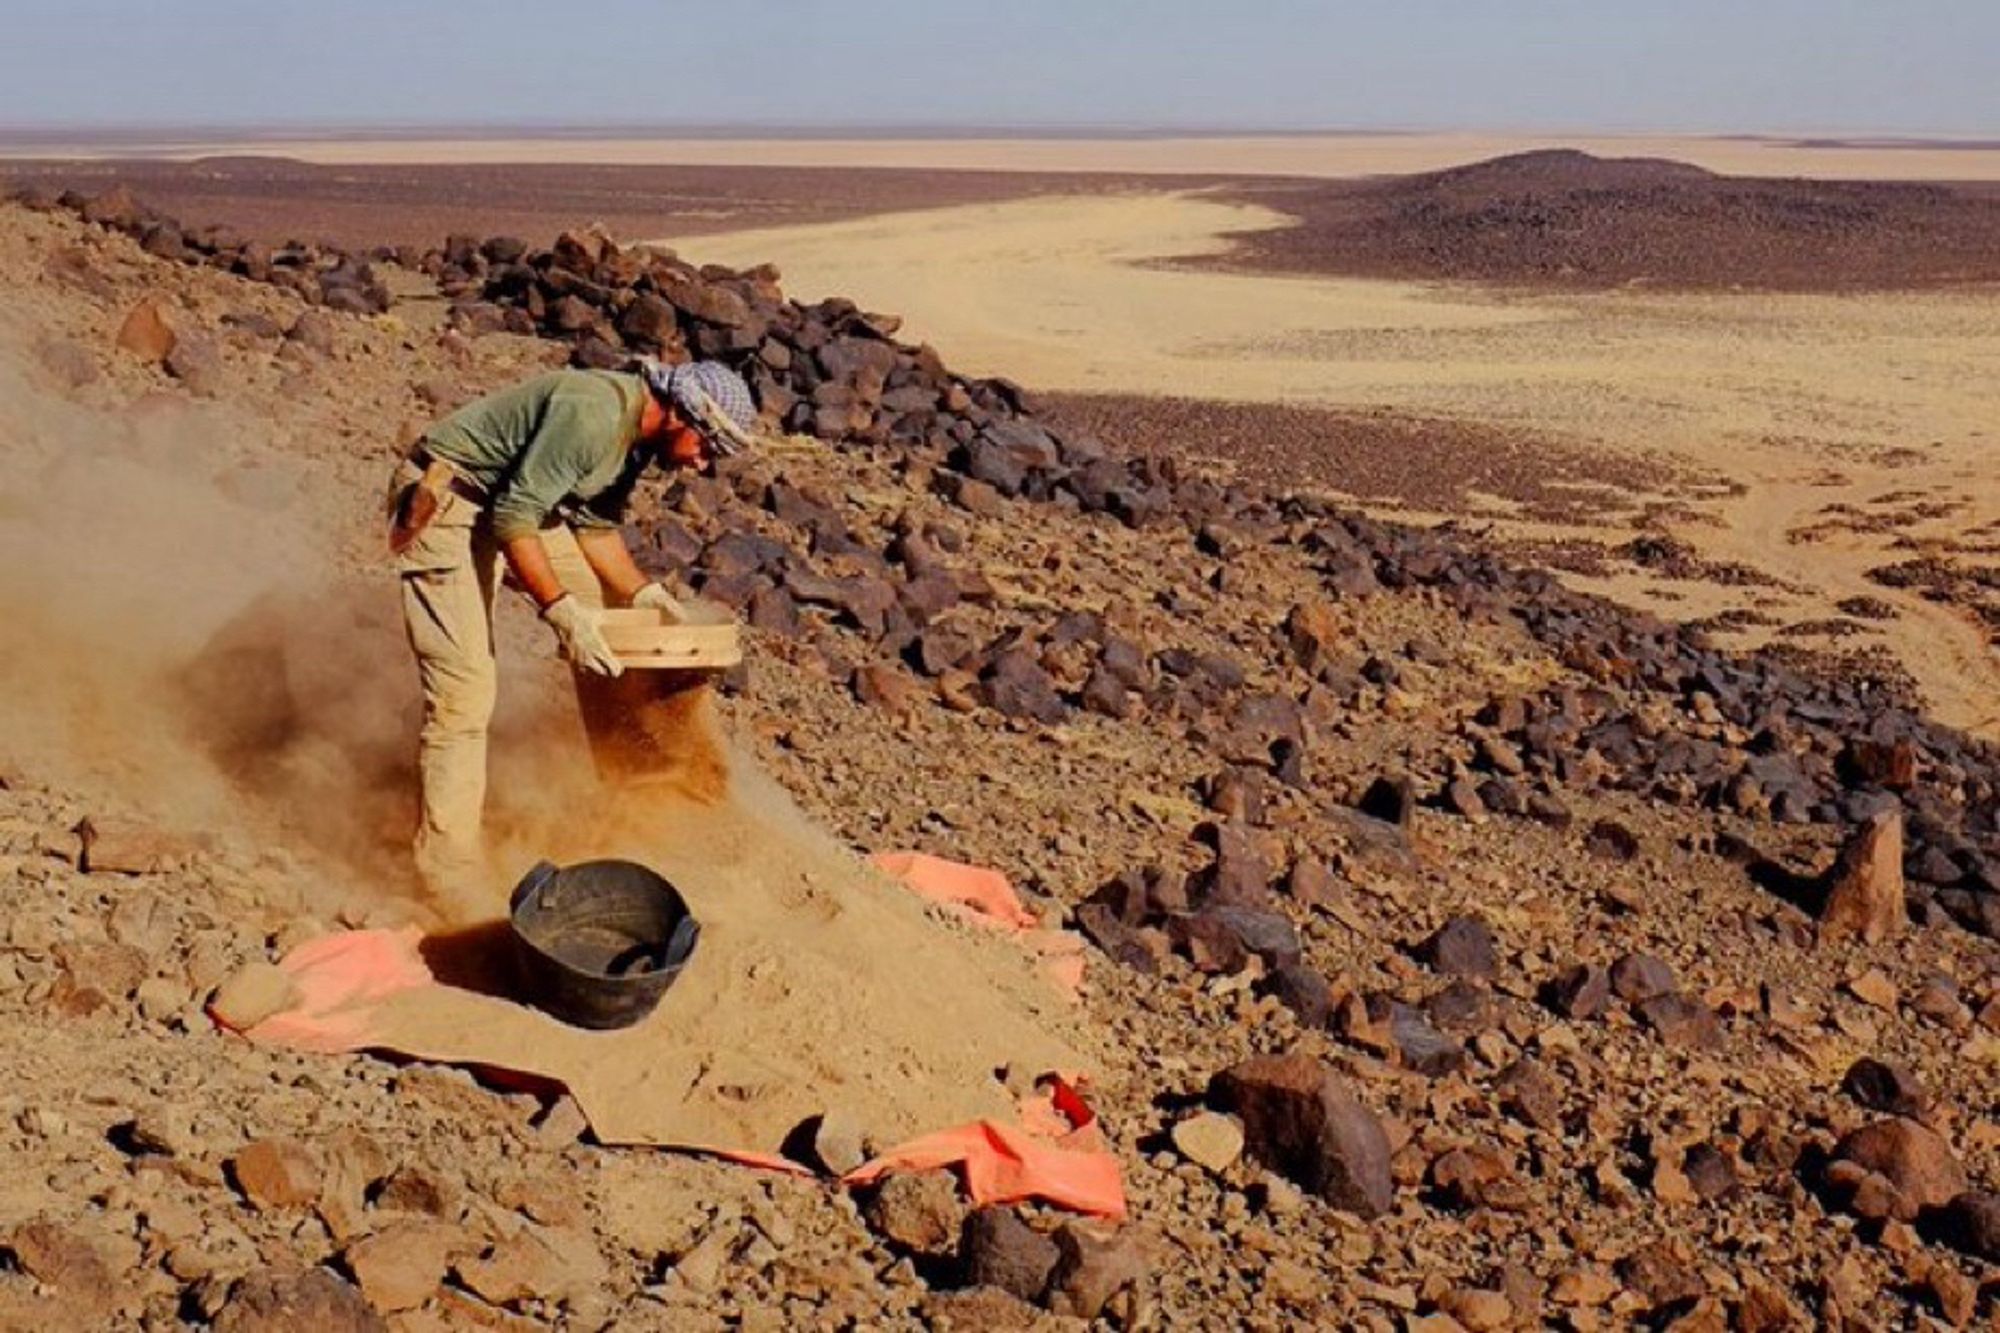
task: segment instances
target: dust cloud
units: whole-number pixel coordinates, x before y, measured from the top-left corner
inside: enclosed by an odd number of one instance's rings
[[[259,423],[225,407],[156,393],[115,411],[69,401],[40,385],[18,339],[0,340],[0,440],[10,464],[0,482],[0,738],[9,763],[190,834],[247,825],[265,838],[328,853],[355,873],[340,893],[395,884],[398,845],[406,840],[415,705],[392,591],[381,582],[343,575],[332,541],[310,518],[309,478],[257,437]]]

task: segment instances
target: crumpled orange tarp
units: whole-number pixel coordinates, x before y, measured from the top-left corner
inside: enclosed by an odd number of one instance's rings
[[[982,1120],[929,1134],[889,1150],[844,1178],[843,1183],[860,1186],[888,1174],[952,1167],[960,1168],[969,1199],[980,1206],[1036,1198],[1083,1213],[1123,1218],[1125,1202],[1118,1162],[1106,1147],[1094,1115],[1072,1084],[1057,1074],[1044,1080],[1040,1095],[1023,1101],[1021,1125]],[[242,1033],[256,1043],[323,1053],[353,1052],[379,1044],[370,1024],[378,1007],[392,997],[419,987],[440,985],[418,951],[423,934],[416,928],[338,931],[297,946],[277,965],[291,977],[299,999],[293,1008],[267,1017]],[[960,904],[976,916],[1029,938],[1040,933],[1003,875],[915,853],[890,856],[901,872],[882,866],[915,890],[908,873],[925,880],[924,896]],[[695,1150],[757,1167],[800,1173],[799,1164],[758,1151],[703,1146]]]
[[[1038,956],[1044,975],[1068,996],[1075,998],[1084,980],[1084,946],[1082,938],[1073,932],[1041,928],[1040,920],[1024,906],[1008,878],[1000,872],[915,851],[875,853],[868,860],[919,896],[959,911],[970,920],[1019,935],[1024,945]]]
[[[961,1167],[968,1197],[981,1206],[1040,1199],[1078,1212],[1122,1220],[1127,1210],[1118,1163],[1105,1144],[1094,1114],[1070,1082],[1058,1075],[1045,1078],[1041,1096],[1024,1100],[1022,1125],[983,1120],[926,1135],[888,1151],[843,1178],[843,1183],[863,1186],[891,1173]]]
[[[423,932],[413,926],[395,930],[358,930],[329,933],[297,946],[278,964],[292,979],[299,1000],[294,1008],[267,1017],[243,1033],[257,1043],[323,1053],[344,1053],[368,1046],[369,1023],[377,1004],[395,994],[437,982],[418,951]]]

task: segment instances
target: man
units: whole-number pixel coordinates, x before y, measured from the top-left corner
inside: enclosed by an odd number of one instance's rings
[[[698,469],[748,443],[756,408],[743,378],[717,362],[671,366],[643,360],[633,372],[557,370],[481,398],[434,424],[397,470],[390,492],[391,535],[409,640],[417,660],[423,699],[420,751],[421,811],[415,842],[416,864],[430,894],[452,908],[476,907],[481,898],[480,827],[486,780],[487,730],[498,690],[491,615],[499,560],[535,605],[575,669],[614,677],[623,670],[598,626],[603,605],[652,606],[678,616],[677,600],[638,569],[618,530],[634,484],[649,463]]]

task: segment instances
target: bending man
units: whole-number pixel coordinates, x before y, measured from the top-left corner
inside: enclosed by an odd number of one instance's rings
[[[417,868],[432,898],[458,909],[477,907],[484,897],[480,831],[486,782],[487,732],[498,689],[491,614],[500,559],[554,632],[561,652],[577,669],[616,676],[622,669],[599,629],[599,609],[606,605],[654,606],[677,614],[676,599],[637,567],[619,530],[634,484],[647,466],[700,468],[747,443],[756,412],[748,387],[738,374],[713,361],[668,366],[646,361],[634,373],[559,369],[474,401],[431,426],[396,472],[390,492],[390,533],[408,636],[417,660],[423,700],[420,752],[421,808],[415,843]]]

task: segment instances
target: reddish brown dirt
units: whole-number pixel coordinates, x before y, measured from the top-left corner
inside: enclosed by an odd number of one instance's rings
[[[563,229],[598,221],[617,236],[655,238],[824,221],[902,210],[1003,200],[1033,195],[1090,192],[1132,187],[1130,178],[1078,174],[528,164],[320,166],[283,158],[231,157],[182,162],[25,160],[0,163],[0,180],[94,193],[123,182],[143,199],[191,225],[223,223],[273,244],[294,238],[358,248],[386,245],[437,246],[447,233],[512,234],[541,243]],[[1210,182],[1194,178],[1145,178],[1149,187],[1177,188]]]
[[[1294,406],[1119,395],[1043,395],[1036,396],[1056,420],[1128,448],[1159,445],[1190,461],[1225,464],[1237,475],[1269,485],[1316,489],[1355,498],[1373,505],[1436,513],[1463,513],[1496,500],[1513,515],[1553,522],[1595,521],[1670,491],[1680,476],[1672,467],[1557,442],[1523,429],[1419,417],[1388,411],[1361,412]]]

